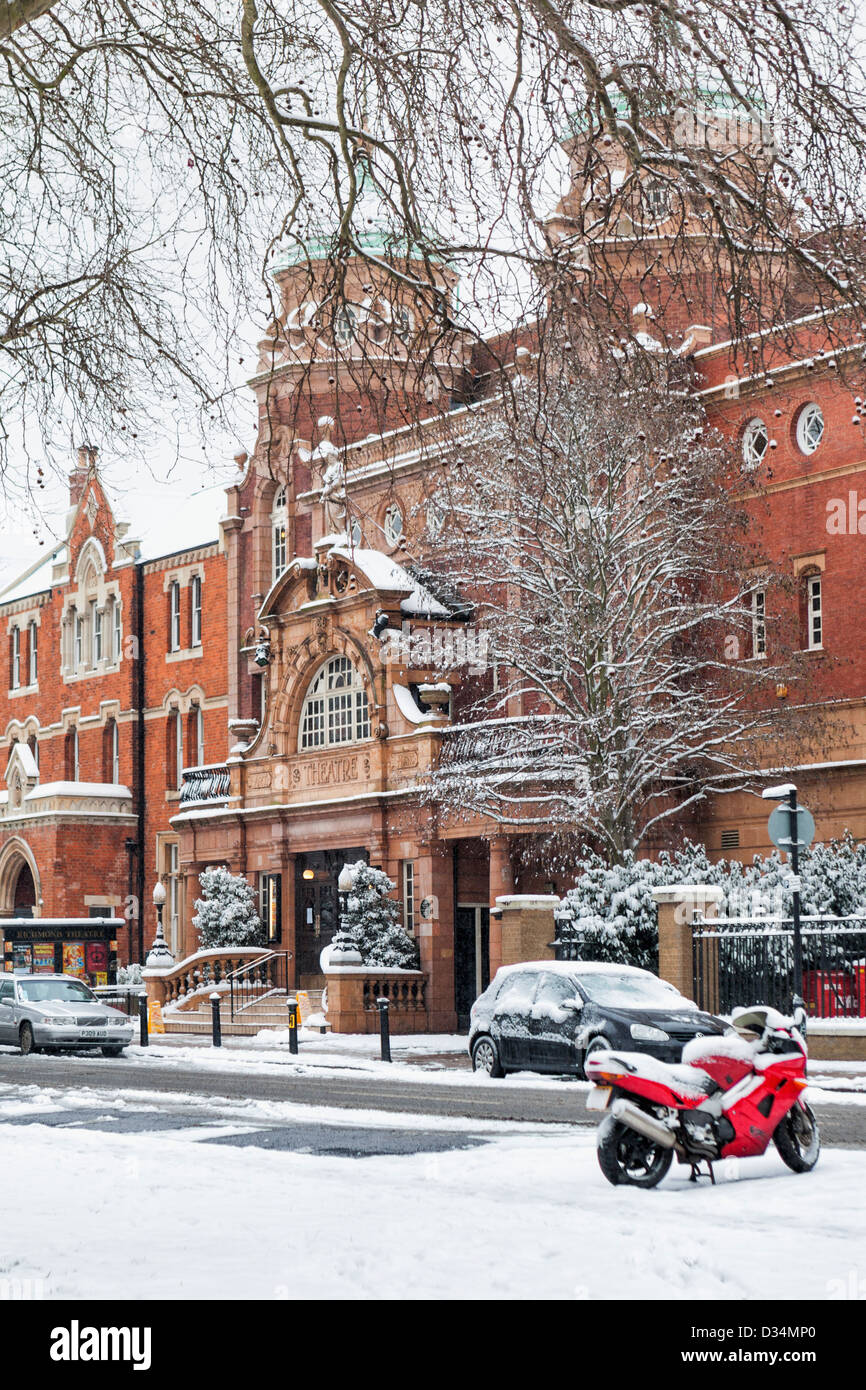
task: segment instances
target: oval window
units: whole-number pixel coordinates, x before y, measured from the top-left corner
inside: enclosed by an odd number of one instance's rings
[[[745,465],[752,470],[759,467],[763,461],[769,445],[769,437],[767,427],[762,419],[756,417],[748,423],[742,437],[742,454]]]
[[[816,451],[822,439],[825,425],[823,413],[819,405],[814,402],[810,402],[801,409],[797,417],[796,426],[796,443],[802,453],[808,455]]]

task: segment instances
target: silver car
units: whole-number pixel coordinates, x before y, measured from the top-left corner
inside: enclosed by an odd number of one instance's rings
[[[0,978],[0,1044],[18,1044],[23,1055],[42,1049],[51,1049],[100,1047],[105,1056],[119,1056],[132,1039],[134,1028],[132,1020],[119,1011],[102,1004],[87,985],[75,977],[63,975],[3,974]]]

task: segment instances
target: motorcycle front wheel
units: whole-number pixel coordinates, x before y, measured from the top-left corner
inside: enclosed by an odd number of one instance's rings
[[[796,1103],[780,1121],[773,1135],[774,1144],[785,1164],[795,1172],[807,1172],[815,1167],[820,1153],[820,1136],[816,1119],[810,1107],[804,1103]]]
[[[613,1185],[626,1184],[647,1188],[655,1187],[669,1171],[674,1151],[657,1144],[618,1121],[611,1113],[602,1120],[597,1133],[597,1150],[599,1165],[606,1179]]]

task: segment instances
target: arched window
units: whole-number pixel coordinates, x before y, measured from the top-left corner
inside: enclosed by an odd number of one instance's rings
[[[402,539],[404,532],[404,520],[402,511],[398,503],[392,503],[385,512],[383,528],[386,540],[389,546],[396,547]]]
[[[285,570],[287,565],[287,499],[285,486],[276,491],[271,515],[272,527],[272,561],[273,581],[275,582]]]
[[[166,723],[166,786],[168,790],[178,790],[182,787],[184,758],[183,723],[182,715],[178,709],[172,709],[169,713]]]
[[[330,657],[319,670],[308,688],[301,715],[299,744],[301,751],[359,741],[370,737],[370,724],[368,700],[359,672],[346,656]]]

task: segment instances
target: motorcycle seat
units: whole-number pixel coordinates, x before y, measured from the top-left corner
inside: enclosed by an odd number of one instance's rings
[[[622,1064],[628,1074],[641,1076],[650,1081],[667,1086],[683,1100],[694,1100],[699,1097],[708,1097],[716,1093],[720,1088],[710,1075],[696,1066],[679,1063],[662,1062],[643,1053],[612,1052],[598,1053],[592,1058],[593,1064],[603,1066],[605,1057]]]

